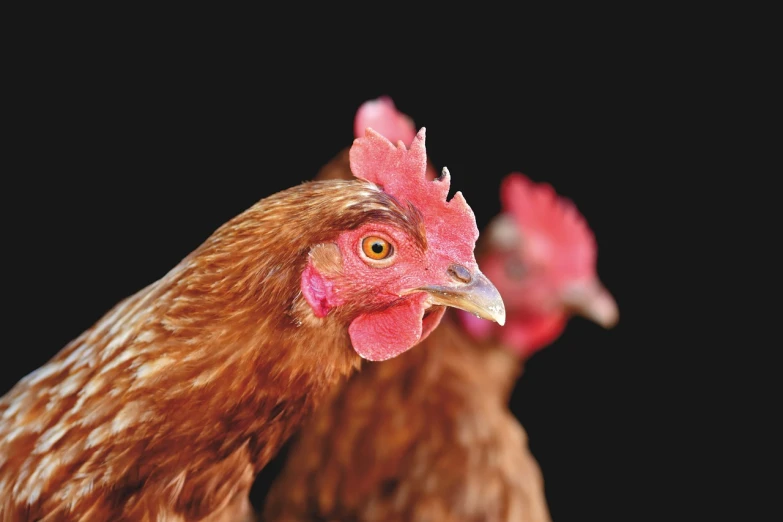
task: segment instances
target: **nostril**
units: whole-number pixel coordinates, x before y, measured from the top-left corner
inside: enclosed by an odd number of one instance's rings
[[[470,283],[472,279],[471,275],[469,270],[464,267],[460,265],[455,264],[451,265],[448,271],[451,276],[455,279],[461,282],[466,283]]]

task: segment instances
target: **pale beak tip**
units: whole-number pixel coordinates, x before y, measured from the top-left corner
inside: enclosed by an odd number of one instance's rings
[[[506,317],[505,305],[501,295],[493,284],[484,275],[477,271],[474,277],[478,283],[477,287],[482,290],[477,294],[483,298],[478,301],[481,303],[479,317],[484,319],[493,321],[502,327],[505,323]]]
[[[588,285],[572,288],[563,299],[564,305],[573,313],[580,315],[606,329],[613,329],[619,321],[619,308],[613,296],[597,281],[593,281]]]
[[[591,313],[593,319],[601,326],[606,329],[613,329],[619,321],[619,309],[615,301],[609,293],[607,292],[597,298],[593,303]]]
[[[615,314],[605,318],[598,322],[599,325],[606,329],[611,329],[615,327],[619,321],[619,314]]]
[[[493,318],[495,322],[501,326],[504,326],[506,318],[505,309],[501,301],[501,306],[499,310],[495,313]]]
[[[593,296],[593,298],[582,304],[581,308],[577,312],[607,330],[615,327],[619,321],[619,309],[614,299],[608,292],[605,291]]]

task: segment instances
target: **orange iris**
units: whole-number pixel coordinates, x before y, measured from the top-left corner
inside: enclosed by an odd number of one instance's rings
[[[392,247],[390,243],[379,237],[371,236],[363,239],[362,246],[363,253],[369,258],[375,260],[381,260],[388,257],[392,252]]]

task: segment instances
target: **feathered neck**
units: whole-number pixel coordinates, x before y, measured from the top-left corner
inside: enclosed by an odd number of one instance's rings
[[[95,516],[99,519],[143,519],[179,513],[195,521],[221,507],[237,494],[246,494],[255,473],[266,464],[330,388],[357,368],[360,360],[351,347],[344,318],[336,314],[317,319],[300,294],[300,277],[310,246],[332,240],[340,231],[358,226],[369,215],[362,204],[380,194],[370,183],[356,180],[304,184],[265,199],[226,224],[162,278],[116,306],[45,365],[25,378],[0,400],[0,498],[9,499],[0,506],[0,515],[24,511],[34,518],[52,513]],[[173,502],[164,506],[155,500],[164,496]]]
[[[432,335],[433,350],[443,349],[442,359],[444,364],[460,375],[463,383],[471,383],[466,388],[479,387],[486,393],[492,394],[502,403],[508,402],[512,390],[523,370],[523,360],[495,337],[478,339],[467,333],[456,315],[460,310],[448,310],[438,328]]]

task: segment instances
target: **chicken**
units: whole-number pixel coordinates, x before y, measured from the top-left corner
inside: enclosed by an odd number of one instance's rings
[[[120,303],[43,366],[26,377],[0,399],[0,521],[233,521],[251,517],[248,492],[254,477],[334,385],[354,371],[363,359],[379,361],[395,357],[425,339],[441,320],[446,306],[459,306],[488,319],[504,322],[503,303],[495,287],[479,272],[473,252],[478,233],[473,212],[459,192],[448,202],[449,174],[435,181],[426,180],[425,128],[421,129],[409,148],[393,144],[371,129],[350,148],[350,164],[357,179],[305,183],[265,198],[215,231],[204,243],[160,279]]]
[[[381,96],[375,99],[367,101],[360,105],[354,119],[354,137],[357,138],[361,136],[365,128],[370,127],[394,143],[401,141],[409,147],[416,134],[416,130],[413,120],[407,115],[398,111],[390,96]],[[344,149],[321,169],[316,176],[317,180],[338,179],[350,179],[352,175],[349,163],[349,153],[350,147]],[[432,163],[428,159],[427,166],[427,179],[434,179],[438,176]]]
[[[386,364],[367,364],[342,387],[335,388],[294,441],[282,471],[267,496],[263,518],[269,522],[307,521],[412,522],[435,521],[487,521],[542,522],[550,520],[540,468],[528,448],[526,433],[507,406],[510,393],[526,359],[560,335],[572,313],[581,313],[609,329],[619,319],[614,300],[596,275],[596,247],[593,234],[572,203],[557,196],[548,184],[535,184],[519,173],[505,178],[500,191],[504,212],[491,222],[476,252],[481,267],[497,286],[507,306],[507,323],[504,327],[484,326],[471,313],[449,312],[437,329],[417,348]]]

